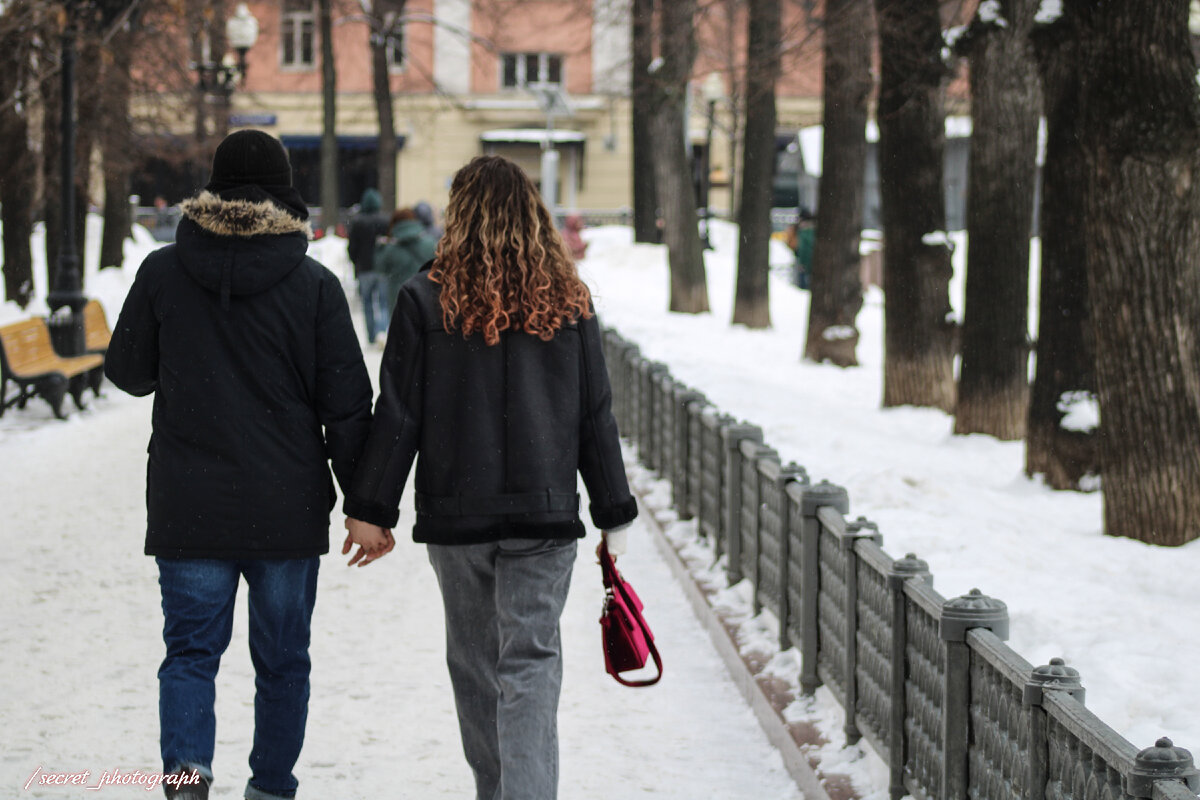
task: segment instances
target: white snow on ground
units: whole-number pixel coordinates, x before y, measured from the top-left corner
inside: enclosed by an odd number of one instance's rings
[[[23,787],[37,768],[57,773],[91,771],[88,782],[95,787],[104,771],[158,771],[157,668],[162,656],[161,619],[155,562],[142,554],[145,519],[144,480],[151,400],[131,398],[108,386],[107,395],[61,424],[39,399],[0,418],[0,462],[5,466],[0,502],[4,546],[0,551],[0,674],[5,680],[0,705],[4,747],[0,748],[0,798],[152,797],[134,789],[108,788],[91,795],[84,787]],[[635,522],[630,550],[619,565],[641,595],[666,663],[666,677],[656,688],[634,689],[619,686],[604,673],[598,621],[603,594],[593,549],[599,539],[593,530],[583,542],[563,623],[565,675],[560,717],[561,795],[565,800],[650,797],[671,799],[800,800],[799,792],[765,737],[642,525]],[[396,551],[367,569],[347,568],[340,554],[323,559],[314,623],[312,697],[307,738],[297,771],[301,798],[461,798],[473,796],[473,782],[461,752],[444,656],[440,597],[425,551],[408,539],[412,500],[405,498]],[[215,798],[240,798],[246,780],[253,719],[253,672],[246,645],[246,607],[240,598],[233,639],[218,679]],[[329,239],[312,247],[339,275],[348,275],[344,240]],[[129,273],[150,248],[129,248]],[[340,551],[342,517],[335,513],[332,540]],[[369,369],[377,374],[380,351],[366,348]]]
[[[897,558],[911,551],[930,562],[937,591],[950,598],[976,588],[1007,603],[1011,618],[1011,645],[1035,666],[1059,655],[1081,672],[1090,708],[1140,749],[1164,734],[1200,755],[1200,636],[1200,595],[1193,586],[1200,571],[1200,540],[1180,548],[1158,548],[1102,535],[1101,495],[1051,491],[1023,474],[1023,445],[981,436],[952,436],[953,418],[936,410],[910,408],[882,410],[883,294],[872,288],[858,319],[860,368],[847,369],[801,362],[809,295],[790,287],[782,270],[771,280],[771,329],[762,332],[731,326],[736,236],[731,225],[712,224],[717,251],[706,254],[712,314],[666,314],[668,278],[662,247],[632,244],[628,229],[589,230],[590,248],[581,269],[594,288],[601,319],[640,346],[645,357],[667,363],[676,378],[700,390],[721,410],[764,427],[766,443],[806,467],[814,480],[827,479],[849,488],[852,516],[865,515],[879,524],[886,550]],[[967,247],[955,247],[956,276],[951,286],[952,304],[961,313],[963,302],[962,260]],[[1030,268],[1036,287],[1036,247]]]
[[[712,314],[667,315],[667,271],[662,247],[631,244],[628,229],[604,228],[585,232],[592,245],[582,268],[603,319],[726,411],[765,427],[767,442],[813,474],[849,488],[852,510],[877,522],[892,556],[913,552],[930,562],[938,591],[949,598],[977,588],[1009,604],[1012,646],[1035,665],[1061,655],[1082,673],[1089,707],[1139,748],[1166,734],[1200,755],[1200,657],[1199,543],[1168,550],[1101,535],[1101,496],[1053,492],[1023,475],[1023,446],[982,436],[952,437],[952,418],[931,409],[882,409],[882,294],[873,288],[858,319],[860,369],[802,363],[808,297],[779,276],[771,281],[773,329],[759,332],[730,326],[736,238],[733,226],[713,222],[714,252],[706,253]],[[157,769],[156,667],[161,655],[156,571],[141,553],[145,454],[150,404],[110,389],[106,398],[59,424],[40,400],[0,418],[0,458],[7,469],[0,493],[3,530],[0,672],[7,680],[0,704],[6,744],[0,757],[0,796],[77,797],[75,790],[15,791],[39,765],[55,770]],[[621,566],[643,597],[666,661],[667,677],[655,690],[624,690],[603,674],[598,645],[599,581],[587,539],[564,619],[566,675],[561,718],[564,799],[651,795],[670,798],[794,798],[799,796],[759,731],[639,524]],[[438,591],[421,549],[401,538],[395,554],[365,570],[347,570],[337,556],[324,560],[315,624],[313,701],[308,739],[298,770],[302,797],[462,797],[470,794],[470,776],[461,759],[442,653]],[[247,776],[252,691],[243,606],[219,682],[216,798],[236,798]],[[833,740],[822,758],[842,757],[864,795],[886,796],[886,778],[861,746],[838,753],[839,712],[825,691],[788,711],[820,722]],[[743,624],[742,649],[769,649],[771,620],[764,614]],[[343,240],[314,242],[313,253],[348,280]],[[962,314],[964,241],[956,233],[952,304]],[[126,270],[107,277],[116,295],[147,248],[129,245]],[[795,653],[775,656],[769,669],[786,676]],[[744,587],[735,587],[718,598],[732,609]],[[772,256],[782,268],[789,258],[782,246]],[[378,368],[378,351],[366,351],[371,370]],[[401,528],[413,519],[406,499]]]

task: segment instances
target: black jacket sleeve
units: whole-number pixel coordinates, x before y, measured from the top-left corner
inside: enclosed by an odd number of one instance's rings
[[[594,316],[579,321],[583,366],[583,404],[581,420],[579,470],[589,495],[591,519],[597,528],[606,529],[629,523],[637,516],[637,504],[629,489],[621,452],[616,422],[611,409],[612,394],[603,355],[599,324]]]
[[[353,326],[345,294],[334,275],[326,271],[321,282],[318,309],[316,351],[316,413],[325,433],[327,455],[343,493],[347,492],[370,427],[372,390],[360,347]]]
[[[157,282],[153,266],[157,253],[148,257],[139,270],[122,307],[105,358],[104,375],[117,387],[134,396],[144,396],[152,393],[157,389],[159,370],[159,322],[154,308],[152,284]]]
[[[400,499],[420,443],[424,364],[424,325],[415,300],[410,292],[401,290],[390,325],[380,373],[380,394],[376,404],[369,437],[350,487],[346,492],[344,510],[347,516],[389,528],[398,523]]]

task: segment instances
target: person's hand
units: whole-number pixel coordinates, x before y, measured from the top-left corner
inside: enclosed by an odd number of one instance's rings
[[[359,549],[348,562],[348,566],[357,565],[361,568],[392,551],[395,545],[391,530],[352,518],[347,518],[345,524],[348,534],[343,545],[342,555],[349,554],[355,544],[359,545]]]

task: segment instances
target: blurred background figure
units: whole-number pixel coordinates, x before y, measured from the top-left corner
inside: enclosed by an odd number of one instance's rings
[[[442,236],[443,228],[436,223],[436,215],[431,205],[427,202],[422,200],[417,202],[413,207],[416,218],[422,225],[426,234],[436,240]]]
[[[798,221],[788,228],[787,243],[789,247],[795,254],[792,277],[794,285],[802,289],[809,289],[810,281],[813,251],[815,242],[815,216],[808,208],[801,207],[798,212]]]
[[[576,213],[567,216],[564,222],[563,239],[572,257],[577,261],[585,256],[588,244],[582,237],[583,223],[582,217]]]
[[[413,208],[403,208],[395,211],[391,219],[390,233],[386,242],[377,248],[375,257],[377,269],[386,276],[388,313],[390,319],[400,287],[420,270],[423,265],[433,259],[438,240],[428,233]]]
[[[353,264],[366,323],[368,341],[374,344],[378,334],[387,330],[389,307],[385,294],[387,290],[387,276],[375,270],[375,259],[376,245],[385,240],[388,232],[388,218],[383,212],[380,192],[373,188],[369,188],[364,191],[358,211],[351,220],[348,233],[348,255]]]

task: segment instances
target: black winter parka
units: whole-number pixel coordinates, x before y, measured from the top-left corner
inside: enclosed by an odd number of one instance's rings
[[[397,524],[402,491],[417,453],[414,540],[449,545],[481,543],[504,538],[573,538],[585,535],[579,516],[578,476],[587,488],[593,524],[604,530],[634,520],[638,510],[625,475],[602,350],[599,326],[595,316],[565,325],[549,342],[518,330],[504,331],[498,344],[487,346],[479,332],[468,337],[443,329],[439,285],[429,279],[429,263],[399,291],[384,353],[372,431],[343,507],[348,516],[390,528]]]
[[[116,386],[134,395],[155,394],[147,476],[148,521],[145,552],[154,556],[200,558],[301,558],[328,552],[329,514],[336,501],[328,462],[343,487],[349,484],[370,425],[371,387],[342,287],[334,275],[307,255],[306,226],[271,203],[223,199],[207,192],[185,203],[176,243],[151,253],[140,267],[117,322],[106,358],[105,373]]]

